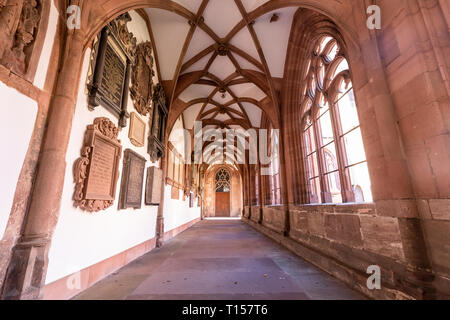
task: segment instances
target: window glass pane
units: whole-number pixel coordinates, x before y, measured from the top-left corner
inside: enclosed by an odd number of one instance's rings
[[[337,55],[339,51],[339,46],[338,48],[337,42],[333,47],[331,51],[330,52],[327,57],[328,57],[329,61],[330,61],[334,60]]]
[[[273,173],[271,174],[275,175],[279,173],[279,158],[277,157],[272,160]]]
[[[342,198],[340,181],[339,172],[335,172],[325,176],[328,182],[333,203],[341,203],[343,202]]]
[[[346,150],[348,165],[352,165],[366,160],[366,156],[363,144],[363,142],[360,128],[357,128],[343,137],[344,142]]]
[[[313,126],[311,126],[306,130],[305,135],[306,153],[308,155],[315,151],[316,151],[316,147],[314,135],[314,130]]]
[[[359,126],[359,122],[356,104],[354,95],[353,90],[351,90],[337,102],[338,105],[342,127],[342,133],[345,133],[354,128]]]
[[[332,78],[333,78],[341,72],[349,69],[349,67],[348,63],[346,59],[343,59],[339,64]]]
[[[316,203],[322,203],[321,192],[320,184],[320,180],[319,178],[315,178],[315,179],[310,180],[310,186],[312,195],[316,198],[315,204]]]
[[[339,169],[336,150],[335,143],[332,143],[323,149],[325,161],[325,173],[328,173]]]
[[[319,176],[318,165],[317,159],[317,155],[318,154],[314,153],[307,157],[308,176],[308,178],[313,178]]]
[[[323,53],[322,52],[325,47],[332,39],[331,37],[325,37],[322,41],[321,45],[320,43],[319,53]]]
[[[333,131],[332,126],[329,109],[327,112],[325,112],[319,120],[321,131],[321,145],[323,146],[333,141],[334,141]]]
[[[355,195],[355,202],[373,202],[373,199],[371,189],[371,184],[367,164],[366,162],[349,168],[352,186],[353,191]]]

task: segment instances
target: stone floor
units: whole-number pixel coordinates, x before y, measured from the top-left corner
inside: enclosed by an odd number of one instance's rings
[[[240,300],[255,299],[270,300],[347,299],[365,299],[361,295],[293,254],[240,221],[236,220],[208,220],[199,223],[165,244],[163,248],[155,250],[135,261],[98,283],[75,298],[82,300],[117,300],[121,299],[144,300],[171,300],[178,299],[201,300]]]

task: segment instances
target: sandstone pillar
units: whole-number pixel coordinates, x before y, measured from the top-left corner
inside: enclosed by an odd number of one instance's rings
[[[48,254],[51,238],[58,219],[66,166],[65,158],[71,131],[83,54],[83,37],[78,30],[67,38],[65,52],[57,82],[55,93],[51,102],[49,120],[45,141],[39,161],[39,165],[30,205],[24,226],[23,234],[13,250],[12,258],[9,266],[2,294],[4,299],[41,299],[41,290],[45,283],[48,260]]]

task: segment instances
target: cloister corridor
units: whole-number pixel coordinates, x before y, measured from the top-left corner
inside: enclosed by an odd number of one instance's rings
[[[121,269],[74,298],[80,300],[229,300],[308,300],[312,299],[327,300],[360,300],[366,298],[347,287],[342,283],[278,245],[238,219],[212,219],[202,221],[168,242],[163,248],[154,250]]]

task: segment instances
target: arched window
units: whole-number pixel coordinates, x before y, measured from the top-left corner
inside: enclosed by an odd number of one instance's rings
[[[305,169],[310,203],[372,202],[371,186],[366,158],[348,63],[337,41],[331,37],[326,36],[318,39],[305,65],[305,71],[303,75],[304,85],[301,105],[302,115],[303,143]]]
[[[270,200],[270,205],[280,205],[282,201],[281,200],[281,194],[280,171],[279,146],[278,135],[272,130],[272,126],[269,127],[271,146],[271,160],[269,168],[269,172]]]
[[[228,171],[224,169],[220,169],[216,174],[215,179],[215,186],[216,192],[221,193],[225,193],[230,192],[231,189],[230,184],[230,179],[231,179],[230,175]]]

